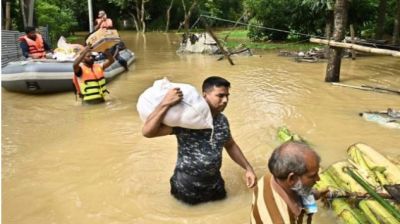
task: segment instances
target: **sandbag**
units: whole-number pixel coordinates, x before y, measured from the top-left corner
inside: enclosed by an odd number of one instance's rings
[[[213,121],[210,109],[206,101],[197,91],[194,87],[188,84],[178,83],[173,83],[165,78],[160,80],[156,80],[152,86],[144,91],[139,97],[137,105],[137,109],[142,120],[145,121],[147,118],[161,102],[164,98],[168,90],[178,87],[180,88],[183,94],[183,100],[169,109],[166,114],[162,123],[171,127],[180,127],[192,129],[213,129]]]

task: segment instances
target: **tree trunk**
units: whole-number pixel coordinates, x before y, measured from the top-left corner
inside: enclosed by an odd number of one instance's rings
[[[133,19],[133,23],[134,21],[136,31],[139,32],[140,31],[138,22],[136,18],[136,15],[132,13],[129,13]]]
[[[142,26],[142,32],[144,33],[146,31],[145,16],[145,8],[144,6],[146,2],[146,0],[142,0],[141,5],[140,21]]]
[[[383,38],[385,21],[387,4],[387,0],[380,0],[379,3],[378,13],[377,24],[375,34],[375,39],[379,40]]]
[[[396,13],[394,21],[393,38],[392,44],[396,45],[400,43],[399,40],[400,21],[400,0],[397,0],[396,9]]]
[[[33,14],[34,10],[35,0],[20,0],[21,10],[23,19],[24,27],[31,26],[33,26]]]
[[[348,17],[347,13],[348,5],[348,0],[336,0],[335,6],[334,19],[334,25],[335,25],[334,29],[333,40],[339,42],[343,40],[345,36],[345,29]],[[325,80],[327,82],[340,82],[340,72],[341,60],[343,49],[335,47],[330,47],[330,51],[329,55],[326,75]]]
[[[171,0],[170,4],[166,12],[166,27],[165,32],[168,32],[169,31],[170,19],[170,12],[172,8],[173,4],[173,1],[175,0]]]
[[[184,11],[184,23],[183,21],[184,25],[185,33],[187,34],[189,33],[190,19],[192,12],[196,5],[197,4],[197,0],[194,0],[192,3],[191,8],[190,6],[189,10],[186,10],[186,6],[184,0],[182,0],[182,3]]]
[[[328,40],[330,40],[332,35],[332,32],[334,16],[333,10],[328,10],[327,12],[325,28],[325,38]],[[328,58],[329,54],[329,48],[328,44],[325,48],[325,52],[324,54],[325,58]]]
[[[11,2],[9,0],[7,1],[6,2],[5,21],[5,30],[10,30],[11,26],[11,22],[10,9]]]
[[[141,23],[138,22],[141,21],[140,16],[140,12],[141,12],[139,7],[139,3],[138,0],[136,0],[135,3],[136,14],[136,18],[134,19],[135,23],[137,26],[137,30],[140,31],[142,30]]]
[[[25,10],[25,5],[24,0],[20,0],[21,11],[23,23],[24,27],[27,27],[27,22]]]
[[[29,7],[28,11],[29,9],[28,24],[29,26],[33,26],[34,25],[33,20],[34,14],[34,10],[35,0],[30,0],[29,3]]]
[[[350,29],[351,39],[351,43],[354,44],[355,44],[355,33],[353,24],[350,24]],[[356,58],[356,51],[353,49],[351,49],[351,52],[352,60],[355,60]]]

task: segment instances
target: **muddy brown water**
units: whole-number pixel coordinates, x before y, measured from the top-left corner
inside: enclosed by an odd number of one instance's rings
[[[245,187],[242,170],[224,153],[222,172],[225,179],[228,196],[226,200],[191,207],[176,201],[169,193],[169,181],[176,159],[176,139],[172,136],[148,139],[141,136],[141,121],[136,110],[137,97],[157,79],[168,77],[171,81],[189,83],[200,89],[202,80],[211,75],[219,75],[227,78],[232,84],[230,101],[225,113],[229,119],[233,136],[260,177],[265,173],[267,160],[273,148],[277,146],[276,129],[283,124],[309,140],[322,157],[322,167],[346,158],[346,149],[353,143],[364,142],[386,155],[399,156],[399,130],[386,128],[375,123],[366,121],[358,116],[359,112],[370,110],[383,110],[389,107],[400,108],[400,96],[333,86],[324,82],[326,63],[296,63],[291,58],[278,57],[276,52],[259,52],[253,57],[234,57],[235,66],[231,66],[226,60],[218,61],[216,57],[203,55],[178,55],[174,52],[179,46],[180,36],[174,34],[152,33],[144,35],[122,31],[122,36],[128,47],[136,53],[137,60],[127,73],[122,74],[108,86],[111,93],[106,104],[93,106],[82,106],[76,101],[73,92],[40,96],[19,94],[2,90],[2,223],[92,223],[248,223],[252,192]],[[341,79],[343,83],[356,85],[367,84],[396,89],[400,89],[400,64],[398,58],[382,56],[358,57],[355,61],[343,59]],[[327,210],[321,209],[316,218],[316,223],[336,223],[334,216]]]

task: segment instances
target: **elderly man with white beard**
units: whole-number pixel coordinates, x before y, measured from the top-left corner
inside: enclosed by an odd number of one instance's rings
[[[319,180],[319,170],[320,156],[311,148],[306,144],[299,142],[291,141],[283,144],[274,150],[268,162],[268,166],[270,173],[265,174],[258,182],[257,186],[254,191],[253,197],[251,217],[251,223],[264,224],[303,223],[303,218],[307,215],[307,223],[312,223],[312,216],[317,210],[315,199],[319,197],[320,193],[312,189],[313,185]]]

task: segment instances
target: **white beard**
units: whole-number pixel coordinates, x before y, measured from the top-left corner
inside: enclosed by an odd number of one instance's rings
[[[303,186],[303,185],[300,179],[299,179],[291,189],[296,192],[299,196],[306,197],[311,194],[312,190],[312,188],[311,187],[307,187]]]

